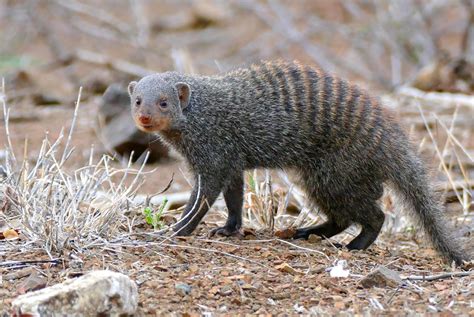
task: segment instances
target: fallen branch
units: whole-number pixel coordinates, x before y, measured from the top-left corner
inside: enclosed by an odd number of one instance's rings
[[[413,280],[430,281],[449,278],[456,277],[461,277],[468,276],[474,274],[474,271],[469,271],[465,272],[458,272],[444,273],[436,275],[419,276],[415,275],[411,275],[406,277],[402,277],[403,280]]]
[[[0,263],[0,267],[7,267],[20,265],[23,266],[30,264],[43,264],[47,263],[60,264],[58,263],[62,260],[59,258],[54,258],[56,259],[46,260],[27,260],[9,261],[5,261]]]
[[[330,259],[326,254],[320,251],[315,250],[297,245],[288,241],[287,241],[280,239],[275,239],[275,241],[277,241],[281,243],[289,245],[298,249],[299,249],[310,252],[315,253],[316,253],[323,256],[328,260]]]
[[[104,55],[94,52],[86,50],[77,50],[74,56],[77,59],[86,62],[99,65],[137,77],[143,77],[150,74],[155,73],[151,70],[147,69],[135,64],[119,59],[114,59]]]
[[[41,69],[47,71],[51,71],[58,68],[70,66],[75,62],[79,61],[87,63],[99,65],[103,67],[137,77],[142,77],[154,73],[154,71],[129,62],[121,59],[115,59],[99,53],[87,50],[78,49],[75,53],[68,53],[50,63],[41,66]]]
[[[463,106],[468,106],[474,108],[474,96],[464,94],[456,93],[434,92],[427,92],[411,87],[402,87],[396,92],[401,95],[417,98],[424,101],[438,103],[442,103],[457,104]]]

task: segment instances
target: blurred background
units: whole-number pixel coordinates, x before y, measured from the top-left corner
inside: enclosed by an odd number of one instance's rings
[[[172,189],[179,191],[189,187],[174,155],[164,148],[155,136],[144,134],[136,130],[128,112],[129,102],[125,87],[128,82],[150,73],[172,70],[191,73],[216,74],[265,59],[297,59],[307,64],[316,65],[378,93],[387,105],[395,110],[429,160],[440,166],[436,173],[455,194],[456,200],[472,201],[472,190],[474,135],[472,94],[474,90],[474,0],[344,0],[296,1],[272,0],[263,1],[173,0],[107,0],[103,1],[73,0],[42,0],[32,1],[0,0],[0,74],[5,80],[4,89],[10,111],[10,135],[16,151],[34,157],[46,132],[53,138],[70,125],[79,87],[83,87],[74,144],[77,154],[68,164],[79,166],[89,155],[93,144],[96,153],[109,153],[116,156],[118,164],[126,162],[133,149],[136,161],[142,161],[146,150],[152,150],[149,162],[159,170],[142,190],[153,192],[166,185],[175,173]],[[419,103],[426,112],[426,117],[420,117]],[[28,151],[24,150],[25,137],[29,143]],[[2,133],[0,145],[7,141]],[[450,181],[448,172],[454,175]]]

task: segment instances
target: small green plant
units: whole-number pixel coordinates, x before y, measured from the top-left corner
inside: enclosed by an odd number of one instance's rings
[[[147,207],[145,208],[143,212],[145,219],[146,223],[152,226],[156,231],[156,229],[160,229],[164,227],[164,223],[162,219],[162,215],[165,207],[169,199],[165,198],[160,206],[156,212],[151,209],[153,208]]]
[[[28,66],[35,65],[39,62],[26,55],[10,55],[0,54],[0,71],[10,71],[16,69],[26,68]]]
[[[252,173],[249,172],[247,175],[248,175],[248,185],[252,192],[255,192],[256,190],[256,186],[254,178]]]

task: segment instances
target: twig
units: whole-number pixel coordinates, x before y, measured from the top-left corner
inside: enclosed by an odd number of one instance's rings
[[[433,134],[427,123],[423,110],[419,102],[416,102],[418,109],[423,120],[425,124],[425,127],[435,148],[435,151],[441,163],[449,182],[450,182],[455,192],[457,197],[461,203],[462,199],[459,194],[456,190],[456,185],[455,187],[454,181],[444,161],[438,145],[436,141],[436,139]]]
[[[81,61],[99,65],[118,71],[134,76],[139,77],[143,77],[151,74],[155,72],[124,60],[118,59],[114,59],[104,55],[91,51],[78,49],[75,54],[74,57]]]
[[[8,261],[0,262],[0,267],[7,267],[15,265],[20,265],[35,264],[54,263],[58,264],[61,260],[60,258],[53,258],[55,259],[47,260],[24,260],[12,261]]]
[[[2,78],[2,92],[0,100],[2,103],[4,119],[5,128],[5,132],[7,140],[8,145],[8,149],[7,154],[8,152],[10,156],[11,155],[13,162],[16,162],[16,158],[14,154],[13,147],[11,140],[11,138],[9,128],[9,119],[10,109],[7,107],[6,100],[7,99],[5,91],[5,80],[6,79]]]
[[[330,258],[324,253],[320,251],[315,250],[308,248],[300,246],[297,245],[288,241],[287,241],[280,239],[276,239],[274,240],[282,243],[287,244],[298,249],[304,250],[310,252],[319,254],[323,256],[328,260],[330,260]]]
[[[427,102],[438,103],[442,103],[457,104],[460,106],[465,106],[469,107],[474,108],[474,96],[470,95],[463,94],[457,93],[429,92],[425,92],[421,90],[411,87],[401,87],[397,92],[399,94],[419,99]]]
[[[404,277],[401,278],[404,280],[413,280],[430,281],[455,277],[461,277],[468,276],[474,274],[474,271],[468,271],[466,272],[458,272],[444,273],[436,275],[430,275],[424,276],[412,275]]]
[[[77,119],[78,111],[80,104],[82,92],[82,85],[79,89],[78,95],[75,107],[72,121],[68,135],[65,147],[64,148],[60,163],[61,167],[63,165],[67,157],[67,153],[75,126],[76,121]]]
[[[466,26],[461,38],[461,51],[467,58],[469,47],[469,42],[471,31],[474,27],[474,2],[470,0],[465,0],[461,1],[465,9],[469,16]]]
[[[111,15],[106,11],[101,9],[96,5],[90,6],[75,0],[61,1],[57,0],[54,2],[59,5],[76,13],[80,13],[91,17],[96,19],[102,23],[119,32],[123,34],[127,35],[131,34],[131,30],[128,24],[124,23],[120,20]]]
[[[214,249],[205,248],[201,248],[192,246],[173,244],[161,244],[159,245],[170,247],[189,249],[220,254],[237,259],[252,263],[258,265],[267,269],[277,271],[277,270],[273,268],[254,260],[247,258],[239,256],[226,252]]]

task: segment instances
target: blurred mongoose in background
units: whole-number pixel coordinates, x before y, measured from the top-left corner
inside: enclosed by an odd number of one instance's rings
[[[131,82],[128,88],[131,99],[132,114],[138,127],[145,132],[158,132],[162,139],[184,156],[195,176],[195,183],[191,197],[175,230],[180,235],[190,235],[222,191],[228,210],[228,217],[224,226],[213,230],[211,234],[231,235],[237,233],[241,227],[244,184],[243,172],[248,169],[261,168],[290,169],[296,172],[299,184],[305,191],[309,200],[327,216],[327,222],[316,226],[297,229],[294,238],[307,238],[311,233],[326,238],[337,235],[354,223],[362,227],[360,234],[347,245],[347,249],[366,249],[375,241],[384,222],[384,214],[376,201],[382,196],[384,183],[392,185],[409,205],[439,252],[448,259],[460,264],[469,257],[452,235],[453,229],[445,220],[443,206],[435,196],[420,158],[412,148],[406,135],[379,102],[362,89],[317,68],[294,62],[263,62],[219,76],[200,76],[168,72],[146,76],[138,82]]]

